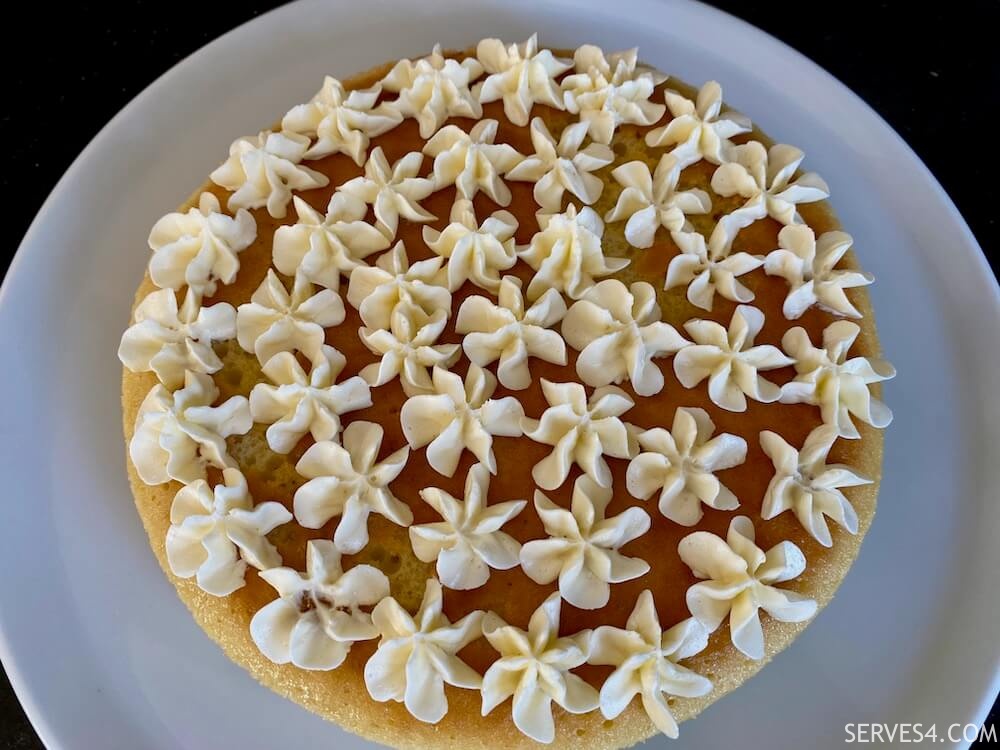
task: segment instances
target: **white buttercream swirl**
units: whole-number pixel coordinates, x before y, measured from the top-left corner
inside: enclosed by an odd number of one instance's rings
[[[703,530],[688,535],[678,544],[678,553],[697,578],[707,579],[688,588],[685,600],[692,615],[710,631],[716,630],[728,615],[732,644],[747,657],[758,660],[765,657],[764,635],[759,615],[760,608],[780,622],[802,622],[812,617],[818,609],[815,601],[795,592],[780,588],[774,585],[798,578],[806,569],[806,558],[793,542],[783,541],[765,552],[754,543],[755,535],[752,521],[747,516],[737,516],[731,521],[726,540]]]
[[[180,578],[194,578],[201,589],[215,596],[227,596],[245,585],[245,572],[248,564],[263,571],[281,564],[281,555],[265,536],[277,527],[292,520],[292,514],[280,503],[271,501],[255,505],[248,491],[246,479],[238,469],[226,468],[223,472],[223,483],[212,488],[205,480],[199,479],[181,488],[175,495],[170,512],[171,524],[166,535],[165,550],[170,570]]]
[[[490,480],[490,471],[484,464],[475,464],[467,472],[463,502],[443,490],[433,487],[420,490],[420,497],[442,517],[443,521],[410,526],[409,535],[414,553],[418,559],[426,563],[435,562],[438,577],[444,586],[458,590],[470,590],[484,585],[490,577],[490,569],[507,570],[519,565],[520,543],[500,528],[522,511],[527,504],[523,499],[487,505]]]
[[[725,217],[716,224],[706,246],[705,236],[697,232],[677,231],[671,233],[671,238],[681,252],[672,258],[668,266],[665,282],[665,290],[687,285],[686,297],[691,304],[702,309],[712,311],[715,293],[730,301],[745,303],[754,300],[754,293],[740,282],[738,278],[762,266],[765,258],[744,252],[731,253],[732,226]]]
[[[605,512],[613,496],[612,487],[602,487],[587,476],[580,476],[574,484],[570,511],[559,507],[539,491],[535,491],[534,504],[548,538],[526,542],[520,550],[520,561],[525,574],[538,584],[548,584],[557,579],[560,596],[575,607],[591,610],[604,607],[610,599],[610,584],[628,581],[646,574],[651,568],[642,558],[625,556],[618,551],[621,547],[646,533],[650,527],[650,516],[639,507],[630,507],[618,515],[607,518]]]
[[[513,267],[517,259],[514,235],[518,227],[517,219],[508,211],[496,211],[479,225],[471,200],[460,199],[455,201],[451,209],[450,222],[442,232],[429,227],[423,227],[423,239],[428,248],[441,257],[447,259],[446,270],[449,290],[455,292],[467,281],[496,295],[500,286],[500,273]]]
[[[394,311],[400,307],[417,309],[430,317],[443,310],[447,319],[451,310],[451,293],[445,285],[445,275],[442,271],[443,257],[436,257],[410,264],[404,244],[400,241],[396,243],[390,251],[379,256],[374,266],[361,266],[351,273],[347,296],[348,302],[359,310],[360,317],[368,328],[387,329],[391,326]]]
[[[498,129],[498,121],[490,119],[478,121],[468,133],[455,125],[448,125],[439,130],[424,146],[423,153],[433,158],[433,175],[435,190],[454,185],[459,196],[471,200],[481,190],[495,202],[506,207],[511,201],[511,191],[500,178],[525,158],[507,143],[494,143]]]
[[[533,34],[528,40],[521,44],[504,45],[501,40],[493,38],[481,40],[477,46],[476,55],[488,76],[472,90],[480,103],[487,103],[503,99],[505,116],[512,124],[523,127],[528,124],[531,111],[535,102],[560,110],[564,108],[560,87],[555,79],[572,67],[572,62],[555,57],[549,49],[538,49],[537,34]]]
[[[670,153],[674,155],[682,169],[703,159],[715,164],[721,164],[729,160],[730,151],[734,147],[729,138],[750,131],[752,126],[748,118],[734,111],[722,112],[723,103],[721,86],[713,80],[705,83],[697,93],[696,101],[691,101],[678,92],[668,89],[664,91],[665,102],[673,118],[666,124],[646,134],[646,144],[652,147],[663,146],[673,146]]]

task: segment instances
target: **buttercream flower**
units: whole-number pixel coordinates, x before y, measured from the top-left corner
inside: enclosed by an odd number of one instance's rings
[[[534,103],[538,103],[560,110],[564,108],[560,88],[555,79],[572,67],[572,62],[554,57],[550,50],[538,48],[537,34],[533,34],[525,43],[505,46],[501,40],[492,38],[481,40],[477,46],[476,55],[488,76],[472,90],[479,102],[486,103],[503,99],[505,116],[513,125],[527,126]]]
[[[319,529],[333,517],[341,517],[332,538],[337,550],[345,554],[355,554],[367,545],[369,538],[367,527],[369,514],[375,513],[400,526],[409,526],[414,519],[410,508],[394,496],[388,486],[402,472],[410,452],[405,446],[378,462],[384,432],[381,426],[370,422],[360,421],[351,424],[344,430],[341,445],[331,441],[318,442],[309,447],[296,465],[296,471],[308,479],[294,494],[293,505],[296,520],[305,528]]]
[[[495,295],[500,286],[500,273],[513,267],[517,259],[514,235],[518,227],[517,219],[507,211],[496,211],[479,225],[471,201],[463,199],[455,201],[452,207],[448,226],[440,232],[430,227],[423,227],[423,239],[428,248],[441,257],[447,259],[446,271],[449,291],[456,292],[467,280]]]
[[[712,438],[715,426],[707,412],[699,408],[680,407],[676,410],[671,431],[659,427],[644,431],[637,437],[642,451],[629,464],[626,479],[629,494],[646,501],[659,491],[658,507],[663,516],[683,526],[694,526],[703,516],[702,504],[721,511],[733,510],[740,506],[737,497],[715,477],[715,473],[741,464],[746,460],[747,444],[743,438],[726,432]]]
[[[709,81],[701,87],[694,102],[677,92],[669,89],[664,91],[665,102],[673,118],[666,124],[646,134],[646,143],[650,146],[672,146],[671,154],[675,156],[682,169],[703,159],[715,164],[721,164],[729,159],[729,153],[733,146],[730,140],[733,136],[749,132],[752,126],[748,118],[734,111],[721,112],[723,104],[721,87],[716,81]]]
[[[487,614],[482,623],[483,634],[500,656],[488,669],[482,680],[482,715],[486,715],[512,696],[512,716],[516,727],[524,734],[537,742],[552,743],[555,732],[551,706],[553,702],[570,713],[581,714],[595,709],[599,703],[598,692],[580,677],[569,671],[586,663],[589,655],[592,630],[583,630],[571,636],[559,637],[561,599],[555,592],[536,609],[530,619],[527,631],[509,625],[493,612]]]
[[[760,608],[776,620],[783,622],[801,622],[811,618],[818,608],[815,601],[795,592],[780,588],[774,585],[798,578],[806,569],[806,561],[800,549],[790,541],[781,542],[765,552],[754,543],[755,537],[753,523],[745,516],[738,516],[731,521],[726,539],[704,531],[697,531],[683,538],[678,546],[678,553],[697,578],[707,579],[688,588],[685,600],[692,615],[710,631],[715,631],[728,616],[731,640],[734,646],[749,658],[759,660],[765,657],[764,635],[759,615]]]
[[[572,605],[582,609],[599,609],[608,603],[610,596],[610,584],[631,580],[647,573],[651,567],[641,558],[625,556],[618,551],[621,547],[646,533],[650,526],[650,518],[645,511],[637,507],[631,507],[617,515],[606,519],[605,512],[613,496],[611,487],[604,488],[585,475],[575,481],[570,510],[560,508],[539,491],[535,492],[534,503],[548,538],[526,542],[520,550],[520,561],[525,574],[538,584],[547,584],[558,579],[559,595]]]
[[[687,286],[686,297],[691,304],[708,311],[712,310],[716,292],[727,300],[744,303],[754,300],[754,293],[740,282],[737,278],[761,267],[765,258],[744,252],[732,253],[730,225],[723,218],[715,227],[706,245],[705,237],[697,232],[672,232],[671,237],[681,252],[672,258],[668,266],[664,288],[668,290],[683,285]]]
[[[455,184],[458,196],[470,200],[481,190],[495,202],[503,206],[509,205],[511,198],[510,190],[500,177],[525,158],[507,143],[494,144],[498,128],[497,120],[488,119],[478,121],[468,133],[455,125],[448,125],[438,131],[424,146],[423,153],[434,158],[433,173],[435,190]]]
[[[788,510],[792,511],[807,532],[823,546],[832,547],[832,539],[826,519],[830,519],[841,526],[849,533],[856,534],[858,529],[858,517],[851,503],[844,495],[840,488],[871,484],[873,480],[856,472],[845,464],[826,464],[829,452],[838,437],[837,429],[831,425],[821,425],[810,432],[803,444],[801,451],[797,450],[776,433],[764,430],[760,434],[761,447],[773,463],[775,471],[766,491],[761,512],[762,520],[769,520]]]
[[[519,278],[506,275],[500,283],[498,300],[496,304],[484,296],[470,296],[461,304],[456,321],[456,332],[464,335],[462,345],[466,355],[473,364],[485,367],[498,359],[497,374],[500,383],[507,389],[522,390],[531,384],[531,376],[528,364],[529,357],[535,357],[554,364],[566,365],[566,350],[562,336],[551,328],[563,318],[566,312],[566,305],[561,295],[554,289],[548,290],[526,310]]]
[[[427,459],[432,468],[446,476],[453,476],[463,451],[467,449],[492,473],[496,473],[496,460],[492,447],[494,435],[516,437],[522,435],[521,422],[524,416],[522,407],[516,398],[510,396],[499,399],[490,398],[497,386],[496,378],[488,371],[472,364],[464,382],[461,376],[436,366],[432,375],[434,393],[411,396],[403,405],[400,416],[403,433],[411,448],[427,447]]]
[[[181,579],[195,577],[200,589],[216,596],[227,596],[245,585],[245,572],[248,564],[263,571],[281,564],[281,558],[276,548],[267,540],[266,535],[292,519],[292,515],[278,502],[266,502],[255,505],[248,491],[246,480],[238,469],[226,468],[223,472],[223,483],[212,488],[205,480],[199,479],[181,488],[174,497],[170,512],[171,523],[166,536],[165,549],[170,570]]]
[[[677,663],[703,651],[708,641],[708,632],[695,618],[687,618],[666,631],[662,630],[651,592],[647,589],[640,594],[624,629],[602,625],[593,633],[590,663],[616,667],[603,684],[600,693],[600,710],[607,720],[615,719],[626,709],[636,695],[640,696],[644,710],[654,724],[662,733],[671,738],[678,737],[678,727],[670,709],[668,696],[691,698],[707,695],[712,689],[712,681]]]
[[[782,340],[782,348],[793,359],[797,375],[792,381],[781,387],[781,403],[808,403],[819,407],[825,424],[834,425],[840,437],[855,439],[861,437],[852,417],[878,428],[885,428],[892,420],[892,412],[883,402],[871,396],[868,385],[895,377],[895,368],[883,359],[860,357],[847,358],[848,353],[860,332],[860,327],[850,321],[837,321],[826,327],[822,335],[822,349],[813,346],[805,329],[797,327],[786,332]]]
[[[365,607],[370,607],[389,595],[389,580],[379,569],[365,564],[356,565],[345,572],[342,567],[340,553],[330,540],[309,540],[306,545],[306,574],[287,567],[273,568],[262,573],[260,577],[275,588],[280,596],[256,612],[250,623],[250,632],[254,642],[266,658],[278,664],[291,663],[302,669],[325,671],[337,668],[344,662],[354,642],[376,638],[379,633]]]
[[[502,526],[522,511],[526,504],[524,500],[509,501],[488,505],[487,500],[490,481],[490,470],[482,464],[474,464],[466,476],[464,502],[437,487],[425,488],[420,491],[420,497],[442,517],[443,521],[410,526],[409,534],[414,553],[423,562],[436,562],[436,570],[441,583],[448,588],[462,590],[474,589],[484,585],[490,576],[490,569],[506,570],[519,565],[518,555],[521,545],[512,537],[501,530]]]
[[[681,350],[674,358],[674,368],[677,378],[685,388],[692,388],[708,378],[708,395],[715,404],[729,411],[741,412],[747,409],[746,397],[764,403],[776,402],[782,394],[782,388],[760,376],[759,372],[789,366],[794,362],[773,345],[754,345],[754,341],[763,326],[765,316],[759,309],[742,304],[735,309],[728,330],[715,321],[699,319],[690,320],[683,325],[694,343]]]
[[[364,672],[366,686],[372,698],[381,702],[390,701],[403,702],[407,710],[418,720],[433,724],[441,720],[447,712],[448,704],[444,689],[445,684],[467,689],[480,689],[482,677],[455,654],[481,636],[482,611],[474,611],[453,624],[442,612],[442,585],[434,579],[428,579],[422,603],[416,614],[412,616],[391,596],[382,599],[372,612],[372,619],[381,636],[379,647],[366,664]]]
[[[228,160],[210,174],[210,179],[225,189],[233,192],[226,203],[230,210],[266,207],[269,214],[276,218],[284,218],[293,191],[303,191],[325,186],[330,182],[327,176],[300,164],[310,144],[308,137],[293,133],[264,131],[256,137],[242,137],[233,142],[230,148]]]

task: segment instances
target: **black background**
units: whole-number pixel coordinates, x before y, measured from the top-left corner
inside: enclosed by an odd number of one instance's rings
[[[997,218],[1000,195],[996,173],[1000,122],[992,112],[1000,100],[1000,69],[997,46],[1000,36],[1000,1],[921,3],[910,2],[784,3],[743,0],[711,3],[764,29],[819,63],[861,96],[897,130],[936,175],[967,220],[996,272],[1000,258]],[[18,22],[8,21],[2,55],[4,103],[0,131],[5,166],[0,173],[7,209],[4,213],[11,243],[0,253],[0,273],[42,202],[67,167],[99,129],[141,90],[178,61],[226,31],[280,3],[197,3],[134,2],[118,4],[67,3],[65,9],[42,3],[18,4]],[[0,749],[9,750],[41,747],[0,670]],[[995,722],[999,713],[995,705],[989,721]]]

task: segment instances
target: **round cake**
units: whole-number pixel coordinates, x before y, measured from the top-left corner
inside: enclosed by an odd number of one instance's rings
[[[796,637],[837,591],[874,516],[888,411],[878,384],[895,373],[882,359],[866,288],[870,282],[828,202],[830,190],[795,147],[774,142],[728,105],[715,81],[694,88],[640,63],[636,51],[546,50],[533,37],[520,45],[487,38],[473,48],[402,60],[340,81],[328,76],[312,100],[292,107],[269,131],[237,139],[207,182],[151,229],[151,260],[121,345],[123,417],[133,495],[156,557],[201,627],[261,683],[359,735],[396,747],[527,747],[540,743],[614,749],[666,734],[753,675]]]

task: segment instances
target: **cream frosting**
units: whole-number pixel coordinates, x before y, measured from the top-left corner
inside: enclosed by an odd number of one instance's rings
[[[517,500],[491,504],[487,502],[490,480],[490,470],[482,463],[471,466],[466,476],[464,501],[459,500],[444,490],[434,487],[419,490],[421,498],[437,512],[443,521],[410,526],[409,532],[412,548],[417,558],[425,563],[436,562],[437,575],[442,584],[450,589],[464,590],[475,589],[485,584],[490,576],[490,569],[507,570],[519,565],[520,543],[500,528],[526,507],[526,500]]]
[[[278,597],[257,611],[250,622],[250,632],[254,642],[266,658],[278,664],[291,663],[302,669],[327,671],[339,667],[345,660],[354,642],[373,639],[379,635],[366,608],[389,596],[389,580],[379,569],[365,564],[356,565],[345,572],[342,567],[341,554],[330,540],[309,540],[306,545],[306,570],[304,574],[288,567],[272,568],[261,573],[261,577],[277,591]]]
[[[597,201],[603,190],[603,181],[591,173],[614,162],[614,152],[606,145],[591,143],[585,148],[580,148],[590,126],[585,122],[574,123],[564,128],[557,143],[542,118],[536,117],[531,121],[530,134],[535,153],[512,168],[507,175],[509,180],[533,182],[533,198],[544,212],[559,212],[566,191],[588,205]]]
[[[566,365],[566,351],[562,335],[550,328],[565,317],[566,305],[561,295],[554,289],[548,290],[526,309],[520,279],[514,276],[505,276],[499,285],[498,300],[496,304],[484,296],[467,297],[459,309],[455,328],[457,333],[463,334],[462,346],[468,359],[479,367],[485,367],[498,359],[497,374],[499,381],[506,389],[519,390],[527,388],[532,380],[528,362],[530,356],[558,365]]]
[[[232,193],[227,204],[230,210],[266,207],[271,217],[284,218],[293,191],[303,191],[326,186],[330,181],[325,175],[300,164],[310,144],[310,138],[295,133],[262,131],[257,137],[242,137],[232,143],[227,161],[211,173],[210,179]]]
[[[364,265],[364,258],[389,247],[390,241],[380,231],[364,220],[366,212],[364,206],[347,199],[343,193],[335,193],[330,202],[325,217],[296,195],[293,200],[297,218],[296,224],[279,226],[274,234],[272,258],[275,268],[284,275],[292,277],[300,275],[309,281],[335,291],[339,291],[341,273],[349,277],[354,269]]]
[[[633,247],[645,249],[653,245],[657,228],[662,227],[670,232],[689,231],[690,225],[686,216],[708,214],[712,209],[711,199],[706,191],[696,188],[685,190],[677,190],[682,166],[672,154],[663,154],[652,173],[644,161],[638,160],[619,165],[610,174],[623,188],[615,205],[604,217],[607,222],[627,220],[624,232],[626,240]]]
[[[317,138],[303,155],[304,159],[317,159],[337,153],[347,154],[359,167],[365,162],[366,154],[371,138],[385,133],[397,126],[402,120],[401,114],[394,108],[383,103],[376,106],[381,90],[378,86],[369,89],[346,91],[341,81],[326,75],[321,90],[307,103],[295,106],[283,117],[281,129]]]
[[[308,432],[316,442],[330,440],[338,443],[341,430],[341,415],[372,406],[370,387],[362,377],[354,376],[340,383],[335,382],[346,365],[346,357],[333,347],[324,344],[308,375],[293,353],[287,352],[276,353],[262,368],[262,372],[273,384],[259,383],[254,386],[249,397],[250,411],[255,422],[270,425],[265,434],[269,446],[275,453],[288,454]]]
[[[794,362],[773,345],[753,345],[764,323],[764,315],[759,309],[741,304],[734,312],[728,330],[714,320],[691,319],[683,325],[694,343],[684,348],[674,356],[674,372],[684,388],[692,388],[708,378],[708,394],[713,403],[729,411],[741,412],[747,409],[746,397],[765,404],[777,401],[784,391],[778,386],[762,377],[759,372],[789,366]]]
[[[672,258],[668,266],[664,289],[672,289],[679,286],[687,286],[686,297],[691,304],[708,311],[712,310],[716,293],[730,301],[745,303],[754,300],[754,293],[740,282],[738,278],[762,266],[765,258],[744,252],[731,253],[732,225],[725,218],[717,223],[707,243],[704,236],[697,232],[680,231],[671,233],[672,240],[681,252]]]
[[[349,179],[335,189],[345,196],[344,200],[358,207],[372,205],[376,221],[375,226],[390,240],[395,238],[400,217],[413,222],[433,221],[437,218],[421,206],[420,201],[428,197],[435,189],[433,179],[418,176],[424,156],[419,152],[410,152],[391,165],[380,146],[372,150],[364,167],[364,175]]]
[[[749,132],[752,127],[750,120],[741,114],[733,111],[722,112],[723,103],[721,86],[713,80],[705,83],[697,93],[696,100],[692,101],[676,91],[668,89],[664,91],[665,102],[673,118],[666,124],[646,134],[646,144],[652,147],[663,146],[673,146],[671,152],[683,168],[704,159],[714,164],[721,164],[729,160],[733,145],[730,140],[734,136]]]
[[[888,427],[892,420],[892,412],[883,402],[871,396],[868,385],[895,377],[895,368],[883,359],[860,357],[846,358],[861,329],[854,322],[838,321],[826,326],[822,335],[822,349],[813,346],[805,329],[797,327],[786,332],[782,340],[782,346],[787,354],[793,358],[797,375],[792,381],[781,387],[781,403],[808,403],[819,407],[824,423],[835,426],[840,437],[855,439],[861,437],[852,417],[878,428]]]
[[[485,79],[472,90],[480,103],[487,103],[503,99],[505,116],[512,124],[523,127],[528,124],[531,111],[535,102],[560,110],[564,108],[560,87],[555,79],[573,66],[573,62],[555,57],[550,50],[538,48],[537,34],[533,34],[528,40],[521,44],[504,45],[501,40],[493,38],[481,40],[476,47],[476,56],[487,74]]]
[[[525,418],[522,423],[525,436],[539,443],[553,446],[553,451],[533,467],[532,475],[539,488],[552,491],[564,483],[574,462],[601,487],[611,487],[612,476],[604,455],[616,458],[634,458],[639,450],[634,428],[622,421],[621,416],[634,406],[634,402],[620,387],[608,386],[595,389],[588,400],[584,386],[578,383],[556,383],[541,379],[543,394],[549,406],[538,420]]]
[[[853,239],[849,234],[839,231],[826,232],[817,239],[812,229],[804,225],[791,225],[783,228],[778,236],[779,248],[769,253],[765,258],[764,269],[768,275],[782,277],[788,282],[790,289],[783,305],[783,316],[791,320],[801,317],[807,309],[815,305],[832,314],[861,319],[861,314],[848,298],[844,290],[872,284],[875,277],[865,272],[835,268],[853,244]]]
[[[527,631],[507,624],[495,613],[488,613],[481,624],[485,637],[500,656],[488,669],[482,680],[482,715],[486,715],[512,696],[512,715],[515,726],[524,734],[537,742],[552,743],[555,732],[551,704],[555,703],[570,713],[581,714],[596,709],[599,703],[598,691],[571,670],[585,664],[589,656],[592,631],[584,630],[570,636],[559,637],[561,600],[558,593],[553,593],[531,615]]]
[[[404,435],[411,448],[427,447],[427,461],[434,470],[448,477],[453,476],[462,453],[468,449],[491,473],[496,474],[496,459],[492,448],[494,436],[517,437],[522,434],[521,421],[525,417],[520,402],[512,396],[495,399],[490,398],[497,387],[497,379],[488,371],[472,363],[464,382],[461,376],[440,367],[435,367],[432,375],[433,393],[412,396],[402,405],[400,419]]]
[[[829,187],[816,173],[806,173],[792,179],[804,158],[804,153],[799,149],[783,144],[774,145],[768,150],[759,142],[753,141],[734,147],[728,155],[730,160],[715,171],[711,183],[713,190],[721,196],[728,197],[738,195],[746,199],[746,203],[735,211],[752,221],[770,216],[784,225],[803,222],[796,209],[797,204],[823,200],[829,197]]]
[[[334,517],[340,516],[332,541],[342,554],[355,554],[366,546],[369,539],[367,527],[369,514],[375,513],[400,526],[409,526],[413,520],[412,512],[406,504],[395,498],[388,485],[400,475],[408,459],[409,451],[405,446],[378,462],[384,433],[380,425],[364,421],[351,423],[342,433],[342,445],[331,441],[317,442],[308,448],[296,465],[296,471],[308,480],[295,492],[293,503],[295,518],[304,528],[319,529]]]
[[[540,214],[538,218],[540,231],[533,236],[528,246],[518,250],[518,256],[536,272],[527,288],[527,298],[533,302],[549,289],[565,293],[573,299],[578,299],[595,283],[594,277],[609,275],[621,270],[629,264],[629,259],[604,256],[601,242],[604,226],[598,215],[588,206],[579,211],[570,203],[565,212],[557,214]]]
[[[629,380],[637,395],[650,396],[663,390],[664,376],[652,359],[675,353],[690,343],[670,325],[660,320],[660,310],[653,287],[645,282],[633,282],[629,288],[615,278],[600,282],[586,291],[582,297],[570,307],[562,322],[562,334],[568,344],[580,352],[576,362],[576,372],[584,384],[594,387]]]
[[[215,294],[218,284],[231,284],[235,279],[240,266],[238,255],[253,243],[257,234],[256,222],[250,212],[241,208],[231,217],[221,212],[218,198],[210,192],[202,192],[197,205],[186,212],[171,212],[155,222],[147,241],[153,253],[149,263],[150,278],[156,286],[177,290],[186,285],[199,296],[210,296]]]
[[[157,485],[172,480],[187,484],[206,477],[206,466],[212,466],[219,469],[236,468],[236,464],[228,454],[225,437],[246,434],[252,425],[248,401],[244,396],[234,396],[216,406],[212,406],[220,394],[210,375],[188,371],[185,375],[184,387],[172,393],[160,384],[149,390],[137,413],[133,436],[129,445],[129,455],[140,478],[148,485]]]
[[[170,570],[180,578],[194,578],[201,589],[215,596],[227,596],[244,585],[247,564],[263,571],[281,564],[281,557],[276,548],[267,540],[266,535],[293,518],[281,503],[270,501],[255,505],[248,491],[246,479],[238,469],[226,468],[223,472],[223,483],[212,488],[205,480],[199,479],[181,488],[175,495],[170,512],[171,524],[166,535],[165,550]]]
[[[186,371],[209,374],[222,369],[223,363],[212,348],[213,342],[231,339],[236,336],[236,310],[225,302],[202,308],[199,304],[197,295],[189,289],[179,310],[174,290],[167,288],[150,293],[135,308],[132,325],[123,333],[118,352],[119,360],[132,372],[154,372],[166,388],[175,390],[183,384]]]
[[[712,681],[677,663],[703,651],[708,642],[708,632],[696,619],[688,618],[666,630],[662,630],[651,591],[646,589],[639,596],[624,629],[611,626],[600,626],[594,631],[589,663],[615,667],[602,686],[600,693],[600,711],[608,721],[617,718],[628,706],[636,695],[640,696],[644,710],[657,728],[670,739],[678,737],[678,727],[670,709],[667,696],[691,698],[707,695],[712,689]]]
[[[641,558],[624,556],[618,549],[646,533],[650,527],[650,516],[641,508],[631,507],[609,518],[604,514],[613,496],[612,487],[602,487],[587,476],[579,476],[574,484],[570,511],[559,507],[538,490],[535,494],[534,504],[548,538],[528,541],[520,549],[520,562],[525,574],[535,582],[544,585],[558,579],[559,594],[565,601],[578,608],[592,610],[606,606],[610,598],[610,584],[619,583],[643,576],[650,570],[649,564]]]
[[[618,126],[622,124],[652,125],[662,117],[667,108],[649,101],[657,84],[665,80],[665,76],[651,69],[637,65],[637,48],[606,55],[598,46],[583,45],[574,52],[575,72],[562,80],[562,87],[565,107],[570,113],[579,114],[580,121],[587,124],[590,135],[598,143],[609,144]]]
[[[447,259],[446,272],[449,290],[455,292],[467,281],[496,295],[500,287],[500,272],[513,268],[517,259],[514,235],[518,227],[517,219],[508,211],[496,211],[479,224],[471,200],[460,199],[455,201],[451,209],[450,222],[442,232],[429,227],[423,227],[423,239],[428,248],[441,257]]]
[[[733,493],[715,477],[715,473],[741,464],[746,460],[747,442],[741,437],[728,433],[722,433],[713,437],[715,426],[708,413],[701,408],[681,407],[676,410],[671,431],[658,427],[647,430],[638,436],[641,452],[630,462],[626,476],[628,493],[645,501],[659,491],[659,509],[663,516],[683,526],[695,526],[703,517],[703,505],[722,511],[730,511],[739,507],[739,501]]]
[[[498,121],[490,119],[478,121],[468,133],[455,125],[448,125],[440,129],[424,146],[423,153],[433,158],[433,175],[435,190],[454,185],[459,196],[471,201],[480,190],[501,206],[507,206],[511,200],[511,192],[501,177],[525,158],[507,143],[494,144],[498,129]]]
[[[299,351],[311,360],[318,357],[325,338],[324,328],[340,325],[345,316],[343,301],[333,289],[323,289],[317,292],[311,282],[301,275],[295,277],[291,294],[273,270],[269,269],[265,278],[246,304],[240,305],[237,311],[237,341],[244,350],[255,353],[261,365],[267,362],[276,354],[283,351]]]
[[[772,461],[775,471],[766,491],[761,512],[762,520],[769,520],[790,509],[808,533],[825,547],[832,547],[832,537],[825,518],[829,518],[853,535],[858,532],[858,515],[840,488],[871,484],[873,480],[842,464],[826,464],[827,457],[838,436],[837,429],[831,425],[821,425],[810,432],[803,444],[801,451],[797,450],[779,435],[771,431],[761,431],[760,443],[764,452]]]
[[[431,54],[414,62],[408,59],[400,60],[380,83],[384,90],[398,93],[398,98],[388,104],[404,117],[413,117],[418,121],[421,139],[429,139],[449,117],[465,117],[479,120],[482,116],[482,106],[470,90],[470,84],[482,75],[483,67],[475,57],[468,57],[460,61],[444,57],[440,45],[435,45]]]
[[[737,649],[751,659],[759,660],[765,657],[764,635],[759,616],[760,608],[780,622],[800,622],[810,619],[817,611],[817,602],[802,595],[775,585],[798,578],[806,569],[806,560],[800,549],[790,541],[782,541],[765,552],[756,545],[753,523],[747,516],[737,516],[731,521],[726,540],[706,531],[696,531],[683,538],[678,546],[678,553],[697,578],[706,579],[689,587],[686,594],[686,602],[693,616],[710,631],[716,630],[728,615],[731,641]]]
[[[482,635],[483,611],[474,611],[453,624],[443,613],[441,583],[428,578],[422,602],[416,614],[412,616],[391,596],[379,601],[372,613],[372,619],[381,636],[378,648],[365,665],[364,676],[369,695],[377,701],[403,702],[409,713],[419,720],[433,724],[441,720],[448,711],[448,703],[444,689],[445,684],[467,689],[480,689],[482,677],[455,654]]]

